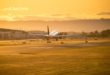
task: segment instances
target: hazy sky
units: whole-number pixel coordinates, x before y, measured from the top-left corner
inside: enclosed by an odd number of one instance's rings
[[[13,21],[20,20],[49,20],[47,21],[54,20],[61,20],[65,21],[65,20],[82,19],[93,19],[106,18],[110,18],[110,0],[0,0],[0,20],[3,20],[10,21],[9,23],[7,22],[0,22],[0,27],[5,28],[21,29],[28,30],[45,30],[46,26],[47,25],[49,24],[53,26],[53,29],[59,29],[61,31],[81,31],[85,30],[87,31],[98,30],[96,29],[101,30],[109,28],[110,30],[110,26],[108,20],[106,24],[104,23],[99,23],[99,25],[95,24],[97,23],[89,24],[91,23],[84,24],[81,22],[80,24],[78,20],[78,25],[75,23],[66,23],[66,25],[63,21],[63,23],[52,23],[48,22],[44,23],[43,22],[41,23],[37,22],[39,23],[30,22],[32,23],[22,22],[15,22]],[[20,24],[20,28],[19,26]]]
[[[17,19],[81,19],[102,18],[110,18],[110,0],[0,0],[0,19],[12,20]]]

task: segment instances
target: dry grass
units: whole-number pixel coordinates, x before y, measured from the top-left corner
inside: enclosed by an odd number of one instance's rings
[[[63,48],[59,47],[51,47],[52,45],[48,44],[50,45],[45,45],[50,47],[46,48],[46,47],[41,48],[37,47],[34,45],[28,46],[30,45],[18,46],[5,46],[0,47],[0,75],[110,75],[110,46],[98,46],[76,47],[78,48],[72,47],[67,47]]]

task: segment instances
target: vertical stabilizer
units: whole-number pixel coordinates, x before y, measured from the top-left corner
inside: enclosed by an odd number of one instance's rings
[[[47,32],[49,36],[50,34],[49,25],[48,27],[47,25]]]

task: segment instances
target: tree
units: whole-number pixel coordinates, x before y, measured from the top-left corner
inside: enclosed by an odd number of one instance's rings
[[[110,37],[110,30],[108,28],[107,30],[103,30],[101,33],[101,37]]]

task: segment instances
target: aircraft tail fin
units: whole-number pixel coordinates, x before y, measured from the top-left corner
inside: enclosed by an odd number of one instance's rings
[[[49,36],[50,34],[49,25],[48,27],[47,25],[47,32]]]

